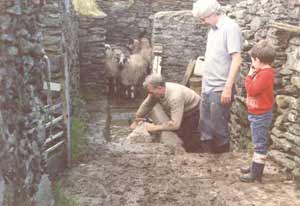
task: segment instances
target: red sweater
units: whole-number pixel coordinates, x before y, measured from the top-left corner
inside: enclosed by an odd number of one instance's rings
[[[273,92],[274,87],[275,71],[271,68],[266,68],[264,69],[257,69],[254,75],[248,75],[245,80],[245,86],[247,94],[247,103],[248,112],[251,114],[262,114],[271,111],[273,106],[274,100],[274,90]]]

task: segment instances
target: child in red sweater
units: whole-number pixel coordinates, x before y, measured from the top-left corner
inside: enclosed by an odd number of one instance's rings
[[[274,93],[273,91],[275,75],[274,70],[271,65],[273,63],[275,56],[275,50],[270,43],[265,40],[262,40],[253,46],[250,53],[252,65],[245,80],[245,84],[247,95],[247,100],[246,102],[248,110],[248,119],[250,123],[251,133],[255,151],[253,156],[251,168],[247,169],[241,169],[241,173],[248,173],[239,177],[242,182],[252,182],[256,181],[261,182],[265,163],[267,155],[269,136],[269,128],[272,122],[272,111],[274,100]]]

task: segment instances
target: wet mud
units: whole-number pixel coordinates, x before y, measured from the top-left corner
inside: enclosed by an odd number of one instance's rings
[[[81,163],[76,165],[64,175],[64,184],[63,188],[66,194],[72,196],[78,201],[80,206],[182,206],[186,205],[193,206],[277,206],[291,206],[300,205],[300,193],[294,189],[294,183],[281,173],[279,168],[270,161],[267,163],[262,184],[254,183],[243,183],[239,181],[239,168],[249,164],[250,154],[233,152],[226,154],[218,155],[178,152],[173,148],[160,143],[147,143],[127,144],[120,141],[130,133],[128,126],[128,119],[133,115],[140,100],[134,103],[114,102],[107,103],[103,110],[103,101],[95,100],[88,103],[87,107],[92,108],[88,134],[90,146],[84,159]],[[105,128],[110,128],[110,138],[104,138]],[[109,108],[110,112],[106,118],[103,112]],[[107,119],[111,122],[108,126],[104,126]]]

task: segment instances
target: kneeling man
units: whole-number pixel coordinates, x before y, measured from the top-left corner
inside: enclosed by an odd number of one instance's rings
[[[165,82],[164,78],[160,75],[156,74],[152,74],[147,76],[143,85],[147,89],[148,95],[141,105],[136,113],[135,119],[131,126],[133,130],[136,126],[138,121],[144,118],[152,109],[156,103],[160,103],[164,110],[167,114],[169,116],[170,120],[161,124],[155,124],[147,123],[146,127],[149,132],[168,131],[172,131],[176,132],[178,136],[182,139],[184,145],[183,145],[187,152],[195,152],[199,151],[200,147],[200,136],[201,134],[198,126],[199,124],[199,112],[200,96],[195,92],[191,89],[177,83]]]

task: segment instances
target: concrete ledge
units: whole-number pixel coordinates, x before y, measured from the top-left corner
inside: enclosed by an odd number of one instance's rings
[[[173,147],[180,147],[184,150],[182,146],[183,144],[182,140],[181,140],[175,132],[168,131],[165,131],[161,132],[160,142],[164,144],[169,145]],[[153,123],[159,124],[163,122],[169,121],[169,118],[163,110],[161,105],[160,104],[156,104],[154,108],[152,110],[150,114],[152,119],[155,122]]]

